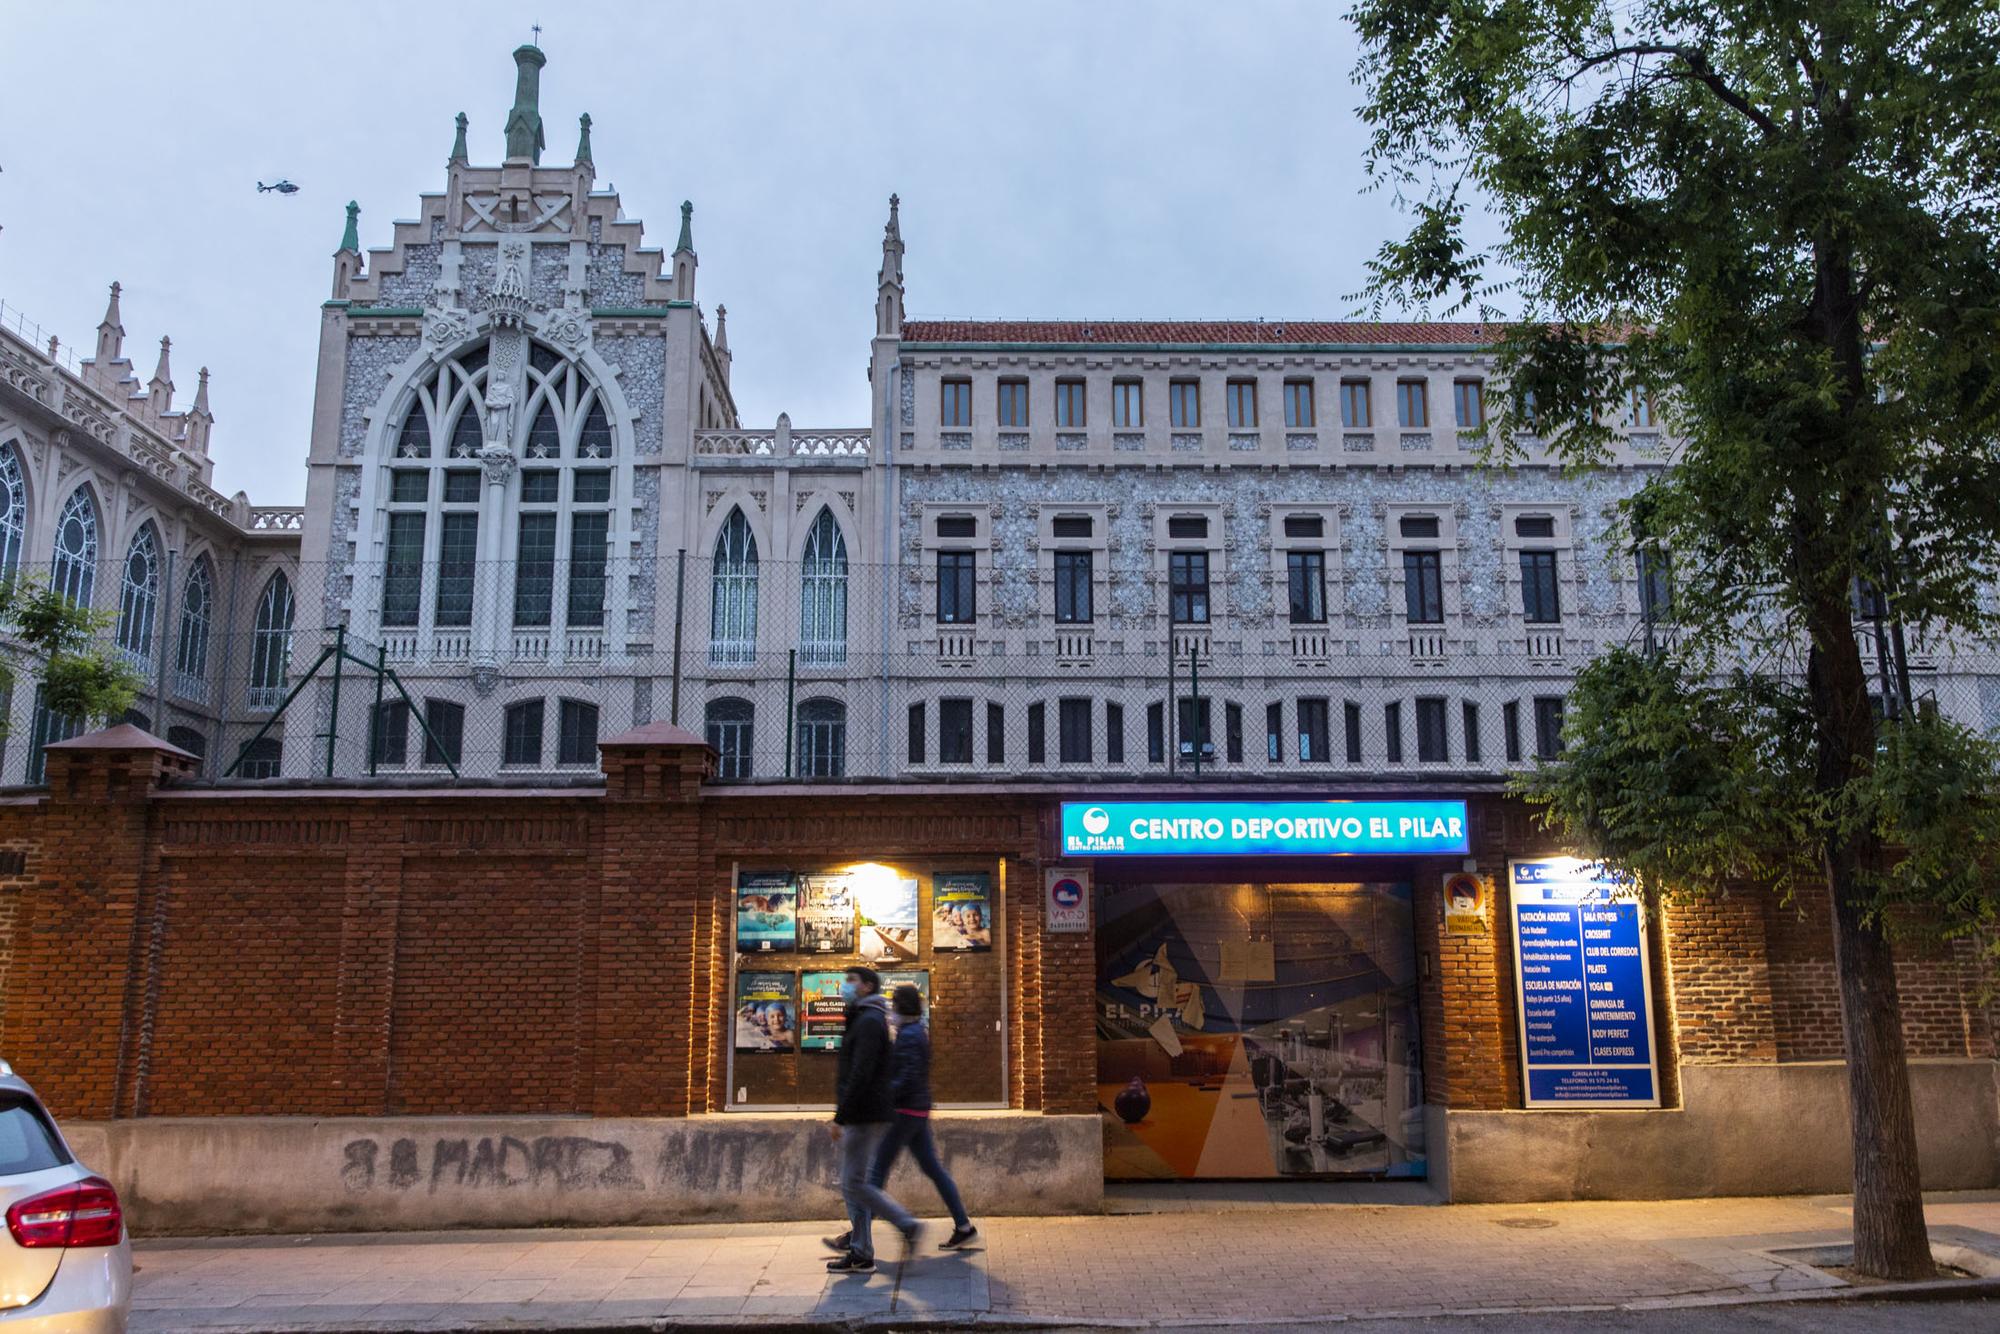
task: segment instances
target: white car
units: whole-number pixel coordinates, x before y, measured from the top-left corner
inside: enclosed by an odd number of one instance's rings
[[[131,1297],[133,1265],[121,1205],[111,1183],[87,1170],[76,1158],[32,1088],[0,1060],[0,1205],[7,1226],[0,1236],[0,1329],[12,1334],[124,1334]]]

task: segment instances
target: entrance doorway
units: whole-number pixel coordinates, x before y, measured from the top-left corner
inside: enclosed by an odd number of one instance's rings
[[[1419,1178],[1426,1174],[1411,887],[1407,881],[1319,883],[1119,883],[1099,878],[1096,903],[1098,1076],[1107,1180]]]

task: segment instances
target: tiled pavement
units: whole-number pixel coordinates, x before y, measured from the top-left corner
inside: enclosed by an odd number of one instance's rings
[[[1122,1324],[1269,1322],[1348,1316],[1697,1304],[1840,1287],[1833,1277],[1770,1251],[1845,1240],[1848,1201],[1838,1197],[1476,1206],[1337,1202],[1370,1198],[1346,1189],[1315,1195],[1258,1190],[1117,1195],[1110,1207],[1152,1212],[982,1221],[984,1248],[950,1256],[935,1252],[936,1228],[917,1258],[867,1277],[826,1275],[819,1223],[140,1242],[133,1330],[644,1329],[654,1322],[807,1324],[954,1321]],[[1928,1211],[1934,1230],[2000,1255],[2000,1192],[1933,1196]]]

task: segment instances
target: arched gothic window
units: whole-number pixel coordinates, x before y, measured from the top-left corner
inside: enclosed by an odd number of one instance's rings
[[[213,575],[208,557],[204,555],[196,559],[183,588],[175,655],[175,690],[181,697],[204,703],[208,697],[207,663],[213,602]]]
[[[542,343],[531,344],[526,380],[522,466],[514,484],[517,499],[514,613],[517,656],[541,656],[543,635],[566,629],[567,637],[556,639],[557,650],[574,659],[600,654],[611,582],[608,567],[615,493],[614,439],[602,392],[583,368]]]
[[[251,679],[248,704],[252,710],[271,711],[281,703],[287,690],[291,635],[294,611],[293,595],[286,577],[280,573],[272,576],[259,602],[252,638]]]
[[[799,706],[796,725],[797,773],[802,778],[837,778],[845,775],[845,733],[846,711],[843,703],[829,699],[807,700]]]
[[[732,509],[715,543],[712,578],[711,663],[719,665],[744,665],[754,662],[757,637],[757,613],[758,554],[755,539],[740,507]]]
[[[98,512],[87,487],[78,487],[64,504],[57,522],[50,584],[72,603],[84,607],[91,606],[98,550]]]
[[[18,454],[13,446],[0,447],[0,579],[12,578],[18,570],[24,542],[27,507],[25,483]]]
[[[848,562],[844,539],[830,509],[822,508],[808,533],[801,570],[801,592],[800,661],[803,666],[835,666],[845,663],[847,655],[847,622]]]
[[[151,523],[142,526],[129,544],[121,581],[119,617],[115,635],[117,646],[131,662],[142,667],[150,661],[158,604],[160,569],[159,543]]]
[[[706,741],[718,754],[716,777],[728,779],[749,778],[752,772],[754,709],[749,700],[724,696],[707,702],[705,714]]]

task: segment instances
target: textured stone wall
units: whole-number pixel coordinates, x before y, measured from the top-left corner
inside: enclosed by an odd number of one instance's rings
[[[418,307],[424,305],[441,273],[442,242],[425,242],[408,246],[403,250],[404,267],[401,272],[381,274],[378,286],[378,304],[387,307]]]
[[[390,375],[418,351],[420,339],[410,336],[350,337],[346,345],[346,369],[339,444],[340,456],[347,458],[359,457],[365,451],[367,423],[364,416],[374,408],[390,381]]]
[[[635,452],[641,456],[658,456],[663,450],[663,424],[665,413],[667,340],[662,335],[629,335],[597,338],[594,344],[596,352],[619,371],[618,385],[630,408],[640,414],[634,426]]]
[[[644,277],[624,271],[626,247],[594,244],[590,247],[587,268],[587,282],[590,304],[595,307],[633,308],[653,304],[646,301]]]

